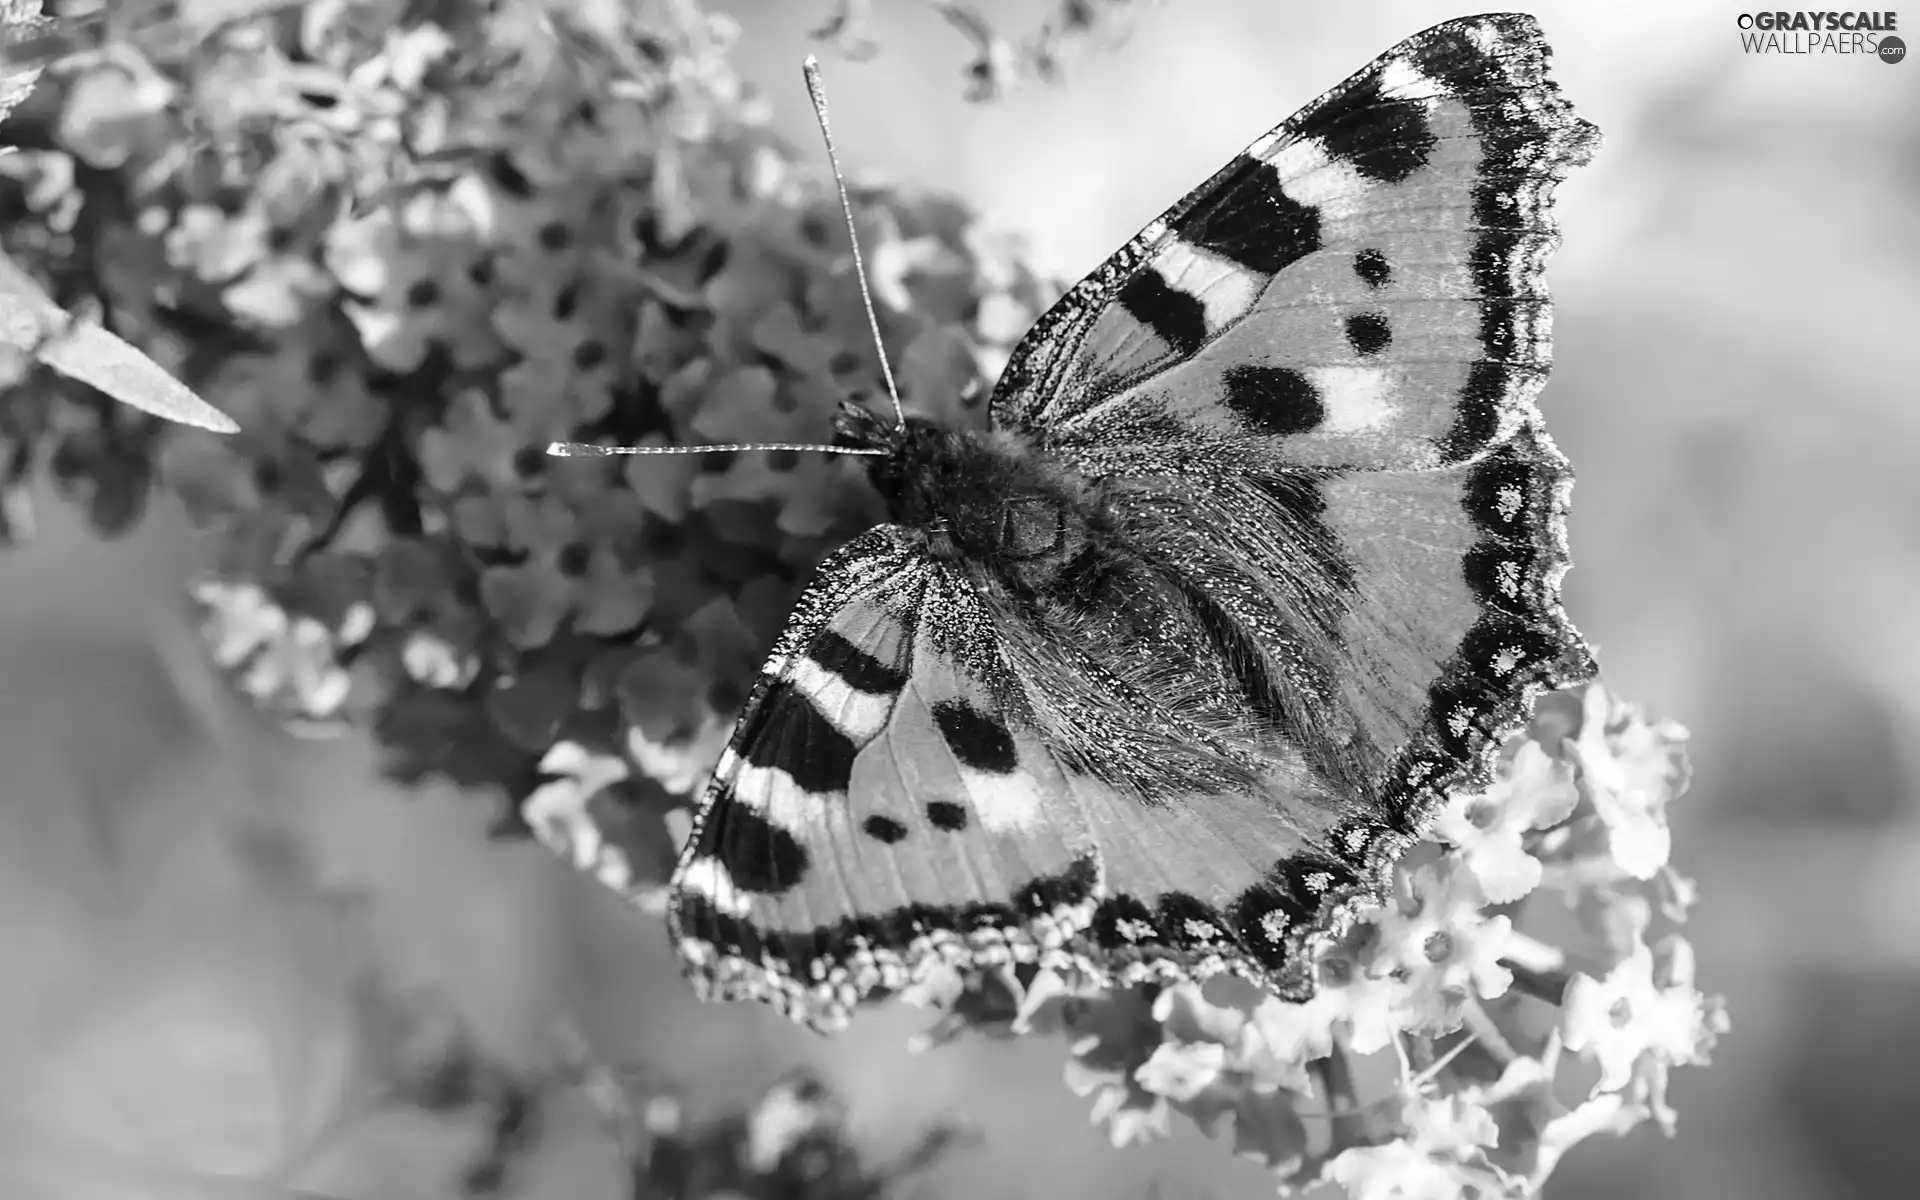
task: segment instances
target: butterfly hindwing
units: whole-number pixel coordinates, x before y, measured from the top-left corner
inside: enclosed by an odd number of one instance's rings
[[[831,1028],[865,995],[905,984],[912,964],[943,954],[979,962],[1033,955],[1086,927],[1098,881],[1092,839],[1072,802],[1042,783],[1057,777],[1034,730],[1021,716],[1018,691],[1000,658],[995,628],[971,590],[900,530],[882,526],[851,542],[822,564],[771,656],[710,784],[676,874],[669,919],[677,946],[706,995],[773,1000],[794,1015]]]
[[[1047,958],[1116,980],[1231,969],[1260,978],[1293,958],[1274,912],[1310,914],[1314,908],[1269,878],[1275,854],[1309,857],[1341,813],[1328,796],[1324,811],[1244,790],[1159,794],[1153,804],[1061,755],[1033,710],[1034,672],[1052,661],[1023,653],[1047,645],[1046,629],[1026,625],[980,581],[930,557],[904,531],[881,526],[824,562],[772,655],[708,788],[677,872],[669,916],[676,944],[704,995],[770,1000],[800,1019],[831,1029],[870,994],[899,989],[930,963],[973,965]],[[1263,948],[1249,949],[1228,910],[1249,892],[1265,898]]]

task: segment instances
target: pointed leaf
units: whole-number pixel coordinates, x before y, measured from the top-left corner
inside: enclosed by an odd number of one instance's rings
[[[221,433],[238,432],[234,421],[204,401],[139,350],[102,327],[73,319],[48,296],[36,281],[6,256],[0,253],[0,338],[27,352],[58,372],[93,386],[114,399],[161,418]]]

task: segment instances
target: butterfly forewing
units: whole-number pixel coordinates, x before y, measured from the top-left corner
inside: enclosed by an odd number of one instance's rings
[[[1449,22],[1405,41],[1257,142],[1152,224],[1045,315],[1004,372],[991,407],[998,426],[1025,430],[1041,442],[1099,445],[1191,435],[1271,439],[1283,461],[1303,465],[1383,467],[1425,466],[1472,456],[1526,419],[1551,353],[1543,263],[1558,239],[1549,209],[1552,184],[1589,157],[1598,132],[1574,114],[1545,72],[1549,52],[1531,16],[1496,15]]]

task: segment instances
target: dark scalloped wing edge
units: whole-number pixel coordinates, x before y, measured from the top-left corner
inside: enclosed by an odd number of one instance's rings
[[[1586,683],[1597,675],[1597,667],[1589,648],[1560,603],[1560,584],[1572,564],[1565,525],[1574,481],[1571,466],[1542,427],[1530,426],[1543,462],[1556,473],[1550,488],[1550,515],[1546,525],[1554,561],[1542,583],[1544,604],[1536,615],[1561,650],[1557,656],[1524,669],[1518,682],[1492,710],[1480,714],[1477,727],[1467,734],[1475,744],[1450,772],[1433,777],[1412,791],[1404,820],[1412,832],[1383,833],[1366,848],[1361,881],[1356,886],[1323,896],[1317,919],[1290,944],[1289,963],[1309,972],[1323,948],[1345,936],[1360,913],[1380,905],[1390,888],[1394,866],[1412,845],[1422,840],[1451,795],[1483,790],[1493,781],[1502,746],[1531,721],[1539,698],[1550,692]],[[1313,980],[1302,980],[1310,995]]]

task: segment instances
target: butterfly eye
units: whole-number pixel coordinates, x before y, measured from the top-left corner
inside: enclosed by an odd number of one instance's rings
[[[1017,560],[1060,553],[1066,540],[1066,520],[1060,506],[1050,499],[1042,497],[1026,497],[1009,502],[1005,508],[1000,551],[1006,556]]]

